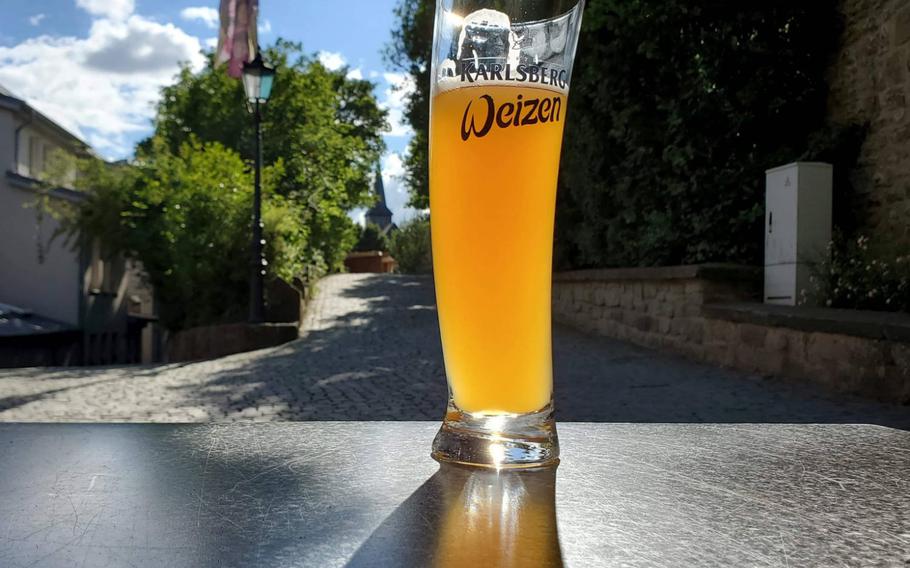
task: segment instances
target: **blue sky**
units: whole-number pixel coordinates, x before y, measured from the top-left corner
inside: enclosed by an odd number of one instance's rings
[[[0,21],[0,83],[90,143],[102,155],[111,159],[130,157],[134,143],[149,134],[159,87],[169,83],[182,60],[194,66],[202,65],[199,51],[214,44],[217,33],[217,0],[3,0],[3,17]],[[399,180],[402,156],[410,136],[408,126],[401,121],[402,100],[409,86],[407,77],[388,69],[380,52],[391,36],[395,0],[260,0],[260,44],[265,45],[280,37],[301,42],[306,51],[317,54],[328,67],[348,66],[351,75],[373,81],[379,102],[390,111],[391,130],[385,137],[389,149],[381,162],[389,203],[398,221],[414,213],[404,208],[406,193]]]

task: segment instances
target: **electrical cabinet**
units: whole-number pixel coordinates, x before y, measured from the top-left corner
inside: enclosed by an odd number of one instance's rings
[[[833,169],[829,163],[799,162],[767,170],[766,176],[764,303],[787,305],[797,305],[803,296],[811,300],[813,293],[813,287],[810,281],[811,267],[822,257],[831,238]]]

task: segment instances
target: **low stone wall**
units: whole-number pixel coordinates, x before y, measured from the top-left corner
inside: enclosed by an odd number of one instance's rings
[[[910,403],[910,316],[905,315],[760,305],[760,269],[723,265],[700,265],[675,267],[578,271],[553,275],[554,320],[586,331],[674,353],[698,360],[762,374],[777,375],[809,380],[835,389],[896,402]]]
[[[380,251],[370,251],[368,252],[352,252],[345,259],[344,264],[347,270],[352,273],[393,273],[397,268],[397,261],[388,253]]]
[[[901,314],[749,304],[706,306],[706,325],[702,359],[714,363],[764,375],[777,375],[809,380],[845,392],[906,404],[910,403],[910,316]]]
[[[755,268],[726,265],[699,265],[670,267],[596,270],[556,273],[553,284],[554,319],[580,329],[606,336],[629,341],[643,346],[669,350],[701,359],[700,346],[704,340],[705,326],[703,306],[710,303],[740,301],[760,298],[760,272]]]
[[[299,330],[297,322],[290,323],[266,323],[260,324],[238,323],[208,326],[188,329],[176,333],[169,339],[167,353],[169,362],[174,362],[207,359],[279,345],[297,339]]]

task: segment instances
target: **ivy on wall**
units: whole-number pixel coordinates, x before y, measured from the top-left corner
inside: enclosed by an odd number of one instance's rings
[[[562,267],[659,265],[722,261],[761,263],[764,169],[805,156],[813,133],[825,127],[826,72],[839,32],[835,2],[733,2],[644,0],[592,0],[587,7],[571,91],[562,163],[557,226],[557,264]]]

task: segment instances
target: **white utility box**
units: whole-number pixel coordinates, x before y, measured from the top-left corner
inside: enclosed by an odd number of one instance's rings
[[[787,305],[795,305],[799,303],[804,289],[809,300],[813,297],[813,287],[810,281],[810,267],[821,259],[831,238],[833,168],[829,163],[799,162],[767,170],[766,181],[764,303]]]

